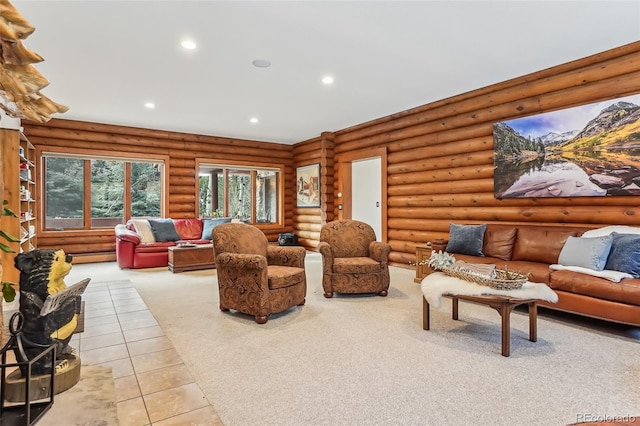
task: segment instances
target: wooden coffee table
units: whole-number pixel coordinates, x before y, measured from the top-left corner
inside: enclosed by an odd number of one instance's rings
[[[486,305],[496,310],[502,316],[502,355],[506,357],[510,357],[510,313],[516,307],[524,304],[528,305],[529,321],[529,340],[533,342],[537,341],[537,299],[520,299],[494,295],[469,296],[463,295],[445,295],[452,299],[452,318],[458,321],[458,300],[464,300],[480,304]],[[423,330],[429,330],[430,324],[430,319],[429,304],[423,295]]]
[[[213,244],[201,244],[190,246],[173,246],[168,248],[168,254],[169,258],[168,265],[169,270],[175,273],[187,271],[209,269],[216,267]]]

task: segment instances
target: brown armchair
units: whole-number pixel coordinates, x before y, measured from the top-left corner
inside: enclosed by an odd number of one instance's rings
[[[323,279],[324,297],[329,298],[333,297],[333,293],[377,293],[381,296],[387,296],[390,282],[388,267],[388,257],[392,247],[388,244],[376,241],[376,237],[372,228],[366,223],[354,220],[338,220],[324,225],[321,230],[319,250],[322,255],[323,265]]]
[[[228,223],[215,226],[212,235],[216,257],[220,304],[220,310],[225,311],[232,309],[255,316],[256,323],[263,324],[267,322],[270,314],[284,311],[295,305],[305,305],[306,287],[306,278],[304,263],[306,252],[303,247],[283,247],[270,245],[265,235],[256,227],[241,223]]]

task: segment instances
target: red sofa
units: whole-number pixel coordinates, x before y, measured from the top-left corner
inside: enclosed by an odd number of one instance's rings
[[[116,256],[118,264],[121,269],[129,268],[134,269],[168,266],[168,247],[183,243],[208,244],[212,242],[211,239],[202,239],[203,225],[203,221],[208,219],[173,219],[173,224],[181,239],[174,241],[142,243],[143,237],[136,231],[132,221],[130,221],[126,224],[120,224],[115,227],[116,244]],[[230,218],[214,219],[221,223],[230,222]]]

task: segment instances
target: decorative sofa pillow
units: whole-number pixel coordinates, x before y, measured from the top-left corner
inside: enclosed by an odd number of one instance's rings
[[[613,237],[610,235],[590,238],[569,236],[560,253],[558,259],[558,264],[566,266],[576,266],[601,271],[605,268],[609,254],[611,250]]]
[[[475,256],[484,256],[482,250],[485,231],[487,226],[486,224],[478,225],[459,225],[451,223],[450,226],[449,240],[446,248],[446,252],[470,255]]]
[[[149,219],[149,223],[151,227],[156,242],[162,242],[177,241],[182,239],[176,230],[172,219]]]
[[[636,234],[624,234],[612,232],[613,239],[610,253],[605,266],[606,270],[612,270],[629,273],[635,278],[640,278],[640,235]]]
[[[220,224],[225,223],[230,223],[232,218],[228,216],[228,218],[204,219],[203,222],[203,229],[201,239],[206,240],[212,240],[212,231],[214,227]]]
[[[146,219],[131,219],[130,223],[132,223],[135,230],[140,236],[140,243],[152,243],[156,242],[156,241],[148,220]]]

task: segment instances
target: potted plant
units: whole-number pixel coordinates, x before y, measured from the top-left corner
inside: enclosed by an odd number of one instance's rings
[[[2,291],[4,300],[8,302],[12,302],[15,298],[16,292],[14,287],[15,283],[10,282],[6,281],[2,281]],[[19,239],[15,237],[1,229],[0,230],[0,236],[8,242],[19,242]],[[8,201],[3,199],[3,205],[2,216],[6,216],[17,217],[13,211],[7,207]],[[0,241],[0,250],[7,253],[14,253],[15,251],[1,240]],[[2,265],[0,261],[0,278],[2,275]]]

